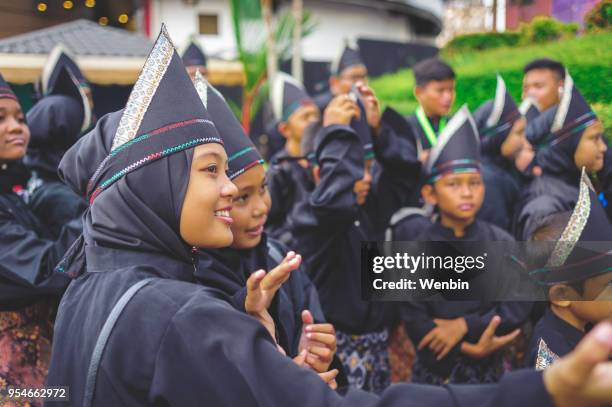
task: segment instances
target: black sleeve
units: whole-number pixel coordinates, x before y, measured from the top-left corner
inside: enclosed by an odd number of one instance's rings
[[[65,225],[55,241],[40,238],[36,232],[19,223],[9,211],[0,211],[0,275],[0,302],[4,303],[29,297],[33,297],[43,294],[61,294],[68,284],[70,280],[66,275],[54,272],[53,269],[70,246],[82,232],[82,224],[80,219],[74,220]]]
[[[286,218],[291,208],[287,207],[292,201],[288,198],[294,195],[294,184],[292,181],[290,171],[281,164],[276,165],[271,164],[268,170],[267,176],[268,188],[270,195],[272,204],[268,214],[267,227],[280,228],[285,224]]]
[[[407,384],[393,385],[379,396],[361,391],[349,391],[345,398],[334,392],[311,371],[296,365],[289,359],[279,353],[265,329],[253,319],[216,303],[215,306],[184,308],[176,314],[167,329],[160,345],[151,382],[149,397],[152,404],[185,406],[208,405],[219,407],[252,406],[285,407],[289,406],[382,407],[431,407],[461,406],[508,407],[518,405],[547,407],[552,405],[543,383],[541,372],[521,371],[508,374],[499,384],[479,386],[434,386]]]
[[[368,213],[382,229],[387,226],[390,218],[396,211],[407,203],[418,184],[420,171],[420,163],[417,156],[416,147],[412,141],[399,135],[389,126],[383,124],[379,135],[373,137],[373,144],[376,160],[372,173],[372,188],[366,201],[365,208]]]
[[[474,339],[479,338],[495,315],[500,316],[501,322],[497,331],[499,335],[507,334],[521,326],[529,317],[533,304],[532,302],[516,302],[507,301],[497,303],[495,307],[485,313],[473,313],[464,316],[468,327],[468,335]]]
[[[334,125],[323,128],[323,133],[316,150],[317,162],[320,169],[320,181],[307,199],[299,204],[298,210],[292,211],[294,224],[296,229],[300,227],[334,229],[343,228],[353,220],[357,205],[353,187],[355,182],[363,177],[364,170],[363,149],[356,133],[349,126]]]
[[[47,227],[54,237],[58,237],[63,226],[72,220],[81,216],[87,208],[87,202],[77,195],[66,185],[60,182],[46,182],[31,195],[29,205],[33,212]]]
[[[420,302],[414,301],[410,302],[402,303],[400,307],[400,317],[406,326],[406,331],[413,343],[416,348],[421,340],[432,330],[437,326],[434,322],[426,302]],[[447,371],[460,352],[461,341],[441,360],[437,360],[437,356],[427,348],[418,351],[419,362],[432,371],[440,372],[442,374]]]

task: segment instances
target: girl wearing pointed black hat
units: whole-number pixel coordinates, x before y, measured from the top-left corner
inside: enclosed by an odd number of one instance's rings
[[[229,177],[239,190],[228,212],[232,219],[231,229],[234,238],[231,247],[220,249],[208,249],[200,251],[198,258],[198,269],[195,276],[199,283],[224,291],[233,298],[235,308],[244,312],[247,277],[257,269],[269,270],[281,263],[288,249],[279,242],[266,236],[264,226],[271,204],[271,198],[266,186],[266,179],[263,160],[229,108],[222,95],[196,73],[195,84],[201,99],[207,108],[223,139],[229,162]],[[336,343],[333,326],[326,323],[316,290],[303,269],[294,271],[279,292],[272,314],[279,332],[279,342],[290,357],[306,358],[305,363],[320,373],[327,372],[335,351]],[[306,336],[320,337],[319,342]],[[299,354],[306,350],[306,355]]]
[[[47,401],[48,406],[191,406],[208,405],[222,407],[249,406],[404,406],[411,401],[421,406],[458,406],[456,400],[466,400],[486,406],[509,407],[508,390],[522,388],[511,402],[546,406],[570,396],[577,402],[612,402],[606,383],[590,374],[597,366],[606,374],[609,368],[599,364],[612,348],[612,344],[597,338],[612,332],[612,327],[604,325],[584,345],[581,351],[541,373],[526,371],[507,376],[500,385],[477,388],[426,388],[410,385],[398,385],[379,398],[359,390],[340,397],[313,372],[297,365],[280,353],[273,338],[276,329],[265,311],[279,285],[299,263],[299,258],[290,256],[272,273],[256,272],[247,282],[254,318],[234,310],[223,293],[194,284],[192,246],[211,248],[227,246],[233,239],[226,210],[237,190],[225,173],[227,158],[220,139],[164,30],[156,43],[124,111],[106,115],[91,132],[70,149],[59,167],[64,180],[90,200],[82,238],[74,245],[57,268],[76,277],[65,294],[58,314],[48,386],[69,386],[69,401]],[[578,372],[572,368],[590,357],[592,362]],[[561,384],[572,379],[571,389]],[[596,359],[586,353],[596,351]]]
[[[585,167],[588,174],[596,174],[605,183],[607,173],[610,169],[604,159],[608,149],[604,136],[603,125],[575,85],[570,75],[566,74],[562,99],[558,107],[541,114],[534,123],[544,122],[549,131],[530,134],[527,128],[527,136],[537,149],[536,161],[543,174],[535,178],[523,192],[517,205],[516,216],[513,223],[515,236],[520,240],[525,240],[533,233],[537,220],[557,212],[569,210],[575,205],[575,200],[578,195],[578,181],[580,177],[580,168]]]
[[[68,277],[52,273],[54,266],[81,231],[81,223],[77,220],[65,225],[57,235],[52,234],[32,212],[25,203],[25,188],[29,173],[22,163],[30,138],[29,129],[17,98],[8,85],[0,75],[0,382],[2,386],[37,387],[44,385],[50,356],[50,342],[52,334],[53,318],[57,299],[69,282]]]
[[[28,183],[29,203],[31,208],[52,232],[57,235],[65,223],[81,215],[87,207],[87,203],[58,179],[57,171],[60,161],[64,154],[90,125],[91,118],[87,98],[68,65],[64,64],[57,69],[58,73],[48,90],[48,94],[38,101],[26,115],[31,133],[31,139],[24,163],[33,173]]]
[[[411,302],[402,304],[400,313],[410,337],[418,350],[412,378],[415,382],[435,384],[496,382],[503,375],[502,354],[496,351],[519,335],[518,328],[528,318],[531,303],[507,303],[476,301],[454,301],[444,300]],[[427,181],[421,191],[426,202],[438,208],[438,218],[416,234],[410,219],[396,224],[393,230],[393,239],[397,241],[482,241],[483,251],[487,251],[485,244],[492,241],[513,241],[512,237],[501,229],[476,217],[482,203],[485,191],[481,175],[480,144],[476,126],[470,113],[464,105],[453,117],[440,135],[425,164],[424,175]],[[489,325],[499,326],[498,334],[503,336],[497,347],[474,353],[471,344],[479,344]],[[491,256],[488,260],[489,267],[499,264]],[[496,252],[493,246],[488,249],[491,255]],[[496,314],[500,320],[494,321]],[[486,270],[491,274],[495,270]]]
[[[526,366],[541,369],[549,367],[551,363],[572,351],[584,336],[589,324],[595,324],[612,316],[612,269],[611,265],[612,247],[612,224],[608,220],[587,176],[583,171],[581,178],[577,203],[573,211],[561,212],[543,219],[530,240],[535,242],[531,250],[531,265],[533,269],[530,274],[542,284],[550,301],[545,313],[535,327],[527,356]],[[557,242],[551,246],[543,245],[543,241]]]

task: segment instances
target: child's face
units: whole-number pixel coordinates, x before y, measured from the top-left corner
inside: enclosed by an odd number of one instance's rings
[[[572,311],[581,319],[592,323],[596,323],[608,319],[612,318],[612,298],[602,299],[601,294],[612,284],[612,271],[604,274],[590,278],[584,281],[582,298],[585,300],[581,301],[572,301],[571,306]]]
[[[513,159],[518,156],[520,150],[524,147],[525,135],[525,126],[526,122],[525,118],[521,117],[513,123],[513,125],[509,134],[504,141],[501,146],[501,155],[506,158]]]
[[[448,79],[441,81],[430,81],[422,86],[417,86],[415,89],[415,96],[428,114],[432,114],[438,116],[445,116],[449,114],[451,108],[455,98],[455,79]]]
[[[574,155],[574,161],[578,169],[579,168],[585,167],[588,172],[596,172],[602,169],[604,164],[604,155],[607,150],[607,147],[603,139],[603,124],[598,120],[584,130]]]
[[[26,152],[30,137],[29,129],[25,122],[25,117],[18,102],[7,98],[2,98],[0,101],[0,162],[10,162],[19,160],[23,158]]]
[[[542,68],[544,69],[534,69],[527,72],[523,79],[523,99],[530,97],[534,98],[539,108],[544,111],[559,103],[560,99],[560,88],[562,90],[563,82],[553,70]]]
[[[368,79],[368,73],[367,69],[364,65],[358,64],[345,69],[340,75],[330,77],[330,89],[333,95],[339,95],[349,93],[351,89],[357,82],[361,82],[367,85]]]
[[[558,306],[567,307],[575,317],[585,322],[597,323],[607,319],[612,319],[612,300],[610,288],[612,284],[612,272],[608,272],[584,280],[581,294],[572,287],[564,284],[555,285],[551,289],[554,295],[560,295],[560,299],[552,299],[553,304]]]
[[[373,159],[370,159],[365,162],[364,170],[364,174],[363,178],[355,182],[354,185],[353,192],[355,193],[357,202],[358,205],[362,205],[365,203],[371,187],[372,179],[371,171],[373,163]]]
[[[300,142],[305,129],[311,124],[320,120],[320,112],[316,105],[312,104],[308,104],[302,106],[292,113],[286,122],[279,123],[279,130],[282,135],[289,140]]]
[[[215,142],[194,147],[188,186],[181,213],[180,222],[180,235],[190,245],[201,248],[217,248],[230,246],[233,238],[230,227],[232,222],[230,215],[233,197],[237,195],[237,188],[229,179],[227,175],[227,156],[223,147]]]
[[[231,228],[234,238],[232,245],[233,248],[242,249],[249,249],[255,247],[260,243],[265,224],[271,205],[271,199],[267,187],[264,165],[256,165],[234,179],[234,183],[238,189],[238,193],[234,199],[231,214],[233,221]]]
[[[481,174],[477,172],[470,173],[452,174],[443,176],[432,185],[425,185],[422,190],[423,196],[427,203],[437,205],[442,216],[447,216],[453,219],[463,221],[469,221],[473,220],[480,208],[483,202],[485,189]]]

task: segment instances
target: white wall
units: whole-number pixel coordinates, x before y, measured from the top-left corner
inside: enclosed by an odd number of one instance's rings
[[[412,39],[412,34],[406,18],[391,15],[387,12],[354,6],[352,7],[327,4],[323,1],[311,2],[305,7],[312,12],[314,18],[318,23],[317,29],[303,41],[303,58],[309,60],[332,60],[338,57],[344,46],[346,38],[353,40],[360,38],[387,40],[401,42],[406,42]]]
[[[391,15],[384,11],[354,6],[329,4],[324,1],[309,1],[306,8],[310,10],[318,23],[317,28],[303,43],[303,58],[309,60],[332,60],[338,56],[345,44],[345,39],[354,40],[358,38],[378,39],[402,42],[406,42],[414,38],[407,21],[404,17]],[[200,0],[196,6],[188,6],[181,0],[153,0],[152,33],[159,32],[161,22],[165,23],[176,46],[181,48],[192,34],[198,32],[198,13],[215,13],[219,15],[219,36],[201,35],[197,37],[208,55],[218,54],[222,57],[231,58],[235,53],[235,46],[229,1],[225,0]]]
[[[235,42],[231,20],[231,14],[228,0],[200,0],[197,5],[193,6],[186,5],[182,0],[153,0],[152,33],[158,33],[162,22],[166,24],[170,35],[177,47],[181,49],[192,34],[196,34],[198,39],[206,54],[213,56],[218,54],[222,57],[232,57],[235,52]],[[219,35],[199,35],[198,14],[218,14]]]

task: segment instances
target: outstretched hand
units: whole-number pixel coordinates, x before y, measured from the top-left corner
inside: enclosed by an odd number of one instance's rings
[[[331,364],[336,350],[336,339],[334,325],[327,323],[315,324],[312,314],[308,310],[304,310],[301,315],[302,319],[302,332],[298,348],[299,352],[307,351],[305,363],[318,373],[326,372]]]
[[[479,359],[487,356],[505,346],[514,340],[520,333],[520,329],[516,329],[509,334],[502,336],[495,336],[495,332],[501,322],[501,318],[498,316],[494,316],[491,320],[479,339],[478,343],[474,344],[463,342],[461,346],[461,352],[469,357]]]
[[[247,294],[245,302],[245,311],[259,321],[268,331],[273,338],[275,338],[275,324],[268,310],[277,291],[289,277],[291,272],[299,267],[301,263],[301,256],[291,251],[286,256],[280,264],[267,273],[263,270],[259,270],[251,274],[247,281]]]

